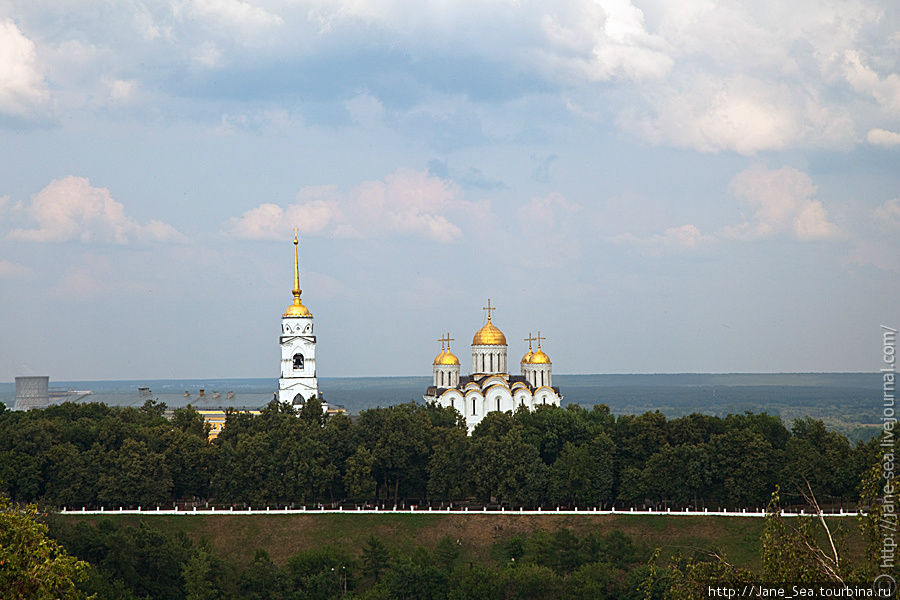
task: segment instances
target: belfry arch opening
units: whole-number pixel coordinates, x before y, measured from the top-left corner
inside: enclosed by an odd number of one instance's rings
[[[304,367],[304,357],[302,353],[297,353],[293,355],[293,370],[302,370]]]

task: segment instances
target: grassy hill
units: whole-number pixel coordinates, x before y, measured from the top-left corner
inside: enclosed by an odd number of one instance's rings
[[[300,550],[332,545],[358,556],[367,539],[374,534],[392,549],[407,552],[418,546],[433,547],[443,536],[459,542],[462,560],[479,562],[495,558],[500,543],[518,534],[529,534],[538,530],[553,531],[566,527],[581,537],[593,532],[601,535],[619,530],[647,548],[662,548],[662,557],[712,551],[727,557],[730,563],[755,569],[759,567],[760,536],[765,522],[759,518],[740,518],[633,515],[406,515],[373,515],[328,514],[310,515],[122,516],[98,516],[58,515],[58,526],[72,526],[80,520],[114,519],[119,524],[136,525],[142,521],[170,533],[184,532],[193,542],[207,541],[216,553],[242,566],[248,563],[256,549],[265,549],[277,564],[282,564],[290,556]],[[861,552],[862,544],[854,518],[834,519],[830,526],[847,532],[847,546],[852,555]]]

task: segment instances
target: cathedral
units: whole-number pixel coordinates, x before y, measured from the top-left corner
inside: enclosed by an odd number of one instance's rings
[[[469,434],[489,411],[512,411],[521,406],[531,409],[543,404],[560,406],[562,397],[558,387],[552,387],[552,364],[549,357],[541,348],[542,337],[538,331],[538,337],[527,336],[528,350],[520,362],[520,375],[510,375],[507,363],[507,340],[501,330],[493,324],[491,312],[497,309],[491,306],[489,298],[487,308],[487,323],[475,333],[472,342],[472,375],[461,376],[460,360],[450,351],[450,342],[454,340],[447,333],[439,339],[442,349],[433,362],[433,385],[427,388],[423,399],[428,402],[435,402],[441,406],[454,408],[464,416]],[[533,347],[533,342],[537,342],[537,351]]]

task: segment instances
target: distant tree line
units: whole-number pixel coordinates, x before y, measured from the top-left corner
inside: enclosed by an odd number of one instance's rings
[[[166,419],[164,405],[148,401],[141,409],[67,403],[42,410],[0,412],[0,490],[17,502],[38,502],[53,506],[151,506],[185,500],[270,506],[330,504],[344,502],[396,504],[501,503],[511,506],[684,506],[764,507],[778,484],[783,501],[802,500],[796,490],[806,479],[822,503],[853,502],[859,497],[859,483],[878,455],[877,440],[852,445],[845,436],[828,430],[820,420],[801,419],[788,429],[778,417],[762,413],[720,417],[697,414],[671,419],[658,412],[614,417],[604,404],[588,410],[576,405],[488,414],[469,437],[462,419],[454,409],[412,403],[366,410],[353,420],[343,415],[325,417],[317,403],[310,403],[299,410],[272,402],[257,416],[229,410],[223,432],[210,444],[202,417],[190,407],[177,409]]]

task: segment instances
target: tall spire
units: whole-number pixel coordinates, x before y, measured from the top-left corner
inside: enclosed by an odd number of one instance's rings
[[[311,317],[312,315],[306,307],[302,304],[301,297],[302,290],[300,289],[299,276],[299,264],[298,247],[299,241],[297,228],[294,228],[295,235],[293,241],[295,249],[294,282],[294,286],[292,291],[293,297],[293,301],[282,317]]]
[[[298,236],[298,228],[295,227],[294,230],[295,235],[294,238],[293,243],[295,247],[294,284],[294,289],[292,290],[295,297],[299,299],[299,297],[302,291],[299,284],[299,271],[298,248],[299,241]]]

